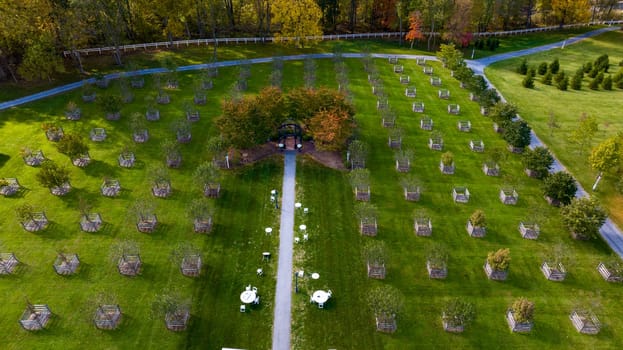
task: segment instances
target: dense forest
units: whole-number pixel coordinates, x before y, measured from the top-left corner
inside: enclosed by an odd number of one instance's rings
[[[49,79],[55,72],[63,69],[62,50],[72,51],[81,48],[103,46],[117,47],[123,44],[184,39],[243,36],[286,36],[301,37],[318,34],[408,30],[410,24],[415,22],[418,30],[424,32],[440,32],[445,40],[461,44],[470,43],[468,33],[476,31],[506,30],[546,25],[559,25],[595,20],[607,20],[617,16],[618,0],[0,0],[0,81],[24,79],[28,80]],[[80,55],[74,51],[73,58],[80,67]],[[122,63],[119,51],[114,57],[118,64]]]

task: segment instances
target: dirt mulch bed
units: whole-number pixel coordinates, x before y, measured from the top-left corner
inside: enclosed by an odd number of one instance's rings
[[[312,142],[304,141],[302,149],[300,153],[308,155],[317,162],[329,168],[340,170],[346,170],[342,157],[339,152],[329,151],[318,151]],[[251,164],[273,155],[283,153],[279,149],[276,142],[269,142],[252,149],[242,150],[240,152],[241,154],[242,164]]]

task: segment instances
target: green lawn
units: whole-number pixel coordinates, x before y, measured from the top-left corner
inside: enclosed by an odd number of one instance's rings
[[[303,157],[298,158],[296,199],[311,209],[308,215],[296,215],[296,225],[306,223],[311,240],[295,246],[295,269],[320,273],[320,280],[301,279],[300,293],[293,296],[292,344],[297,349],[337,348],[341,349],[498,348],[500,344],[528,349],[565,347],[586,348],[615,348],[621,341],[622,316],[617,312],[618,286],[604,282],[594,268],[610,252],[602,242],[574,242],[561,227],[556,209],[546,207],[536,180],[523,176],[518,156],[510,154],[502,164],[502,177],[486,177],[480,169],[486,154],[472,153],[468,147],[469,139],[483,139],[487,150],[504,145],[478,107],[440,65],[432,64],[452,94],[451,102],[461,104],[461,117],[447,115],[446,106],[415,62],[403,62],[438,130],[443,131],[446,149],[455,153],[456,175],[441,176],[438,167],[440,153],[426,148],[428,133],[419,129],[419,115],[414,114],[391,66],[384,60],[376,60],[392,105],[399,113],[398,125],[405,131],[404,144],[416,150],[412,172],[422,180],[424,191],[420,203],[404,202],[391,150],[387,146],[387,131],[381,127],[373,96],[360,60],[347,60],[361,138],[371,146],[368,164],[372,177],[372,203],[379,207],[379,234],[375,239],[359,235],[353,214],[354,198],[345,173],[325,168]],[[136,198],[149,195],[147,170],[163,161],[159,142],[171,136],[170,123],[182,117],[182,103],[192,97],[191,73],[182,75],[180,90],[171,92],[173,103],[161,108],[162,120],[149,124],[152,137],[148,143],[135,146],[139,166],[129,170],[118,167],[115,160],[124,145],[131,142],[126,119],[132,111],[144,112],[143,96],[154,88],[135,89],[136,100],[122,109],[122,121],[106,122],[97,106],[80,103],[84,119],[75,123],[60,118],[67,100],[79,100],[79,90],[0,113],[1,153],[11,156],[0,169],[0,177],[17,177],[27,189],[22,196],[2,199],[0,227],[4,249],[15,253],[24,264],[18,274],[0,278],[0,294],[6,302],[0,313],[1,342],[7,348],[83,348],[85,339],[93,339],[92,348],[177,348],[216,349],[226,347],[269,349],[271,341],[278,235],[265,236],[263,227],[278,227],[278,214],[268,201],[269,190],[281,187],[281,161],[280,157],[225,173],[222,197],[216,200],[215,231],[208,236],[194,234],[186,214],[188,203],[201,194],[191,180],[192,170],[206,158],[204,140],[216,132],[212,119],[220,113],[219,102],[227,93],[236,75],[236,68],[221,69],[198,123],[193,126],[193,142],[182,146],[184,158],[182,169],[172,170],[174,194],[169,200],[155,200],[161,227],[151,235],[138,233],[128,209]],[[93,126],[105,127],[110,137],[103,144],[90,143],[93,163],[83,170],[72,166],[44,136],[40,126],[43,121],[58,121],[66,129],[86,135]],[[24,146],[43,150],[46,156],[71,168],[73,190],[66,198],[53,197],[34,180],[38,170],[24,166],[17,152]],[[150,318],[150,306],[156,293],[175,286],[194,298],[190,330],[177,334],[166,331],[161,320]],[[391,336],[374,332],[374,317],[365,304],[368,290],[377,284],[392,284],[406,296],[405,308],[398,316],[398,331]],[[441,328],[440,311],[444,298],[461,295],[477,304],[478,321],[462,335],[445,334]],[[125,238],[138,241],[145,264],[142,275],[135,278],[121,277],[108,257],[110,245]],[[102,290],[115,295],[125,314],[120,329],[112,332],[97,331],[89,320],[95,295]],[[503,318],[504,311],[514,298],[525,295],[537,303],[535,331],[526,337],[510,334]],[[562,283],[547,282],[538,269],[545,249],[558,242],[565,242],[573,259],[568,280]],[[206,267],[198,279],[184,278],[168,258],[174,245],[188,240],[202,249]],[[606,328],[596,337],[578,335],[568,320],[568,313],[577,302],[599,301],[596,311]],[[365,240],[384,240],[390,251],[386,281],[367,280],[361,248]],[[47,303],[56,315],[48,329],[35,335],[20,329],[17,320],[25,305],[24,296],[34,303]],[[45,210],[53,224],[44,233],[24,233],[15,219],[14,208],[25,201]],[[509,246],[513,259],[508,282],[489,282],[481,269],[488,251]],[[434,242],[444,243],[451,252],[447,281],[428,280],[425,265],[426,249]],[[77,202],[79,195],[92,200],[107,224],[102,233],[90,234],[79,232]],[[58,249],[78,252],[84,264],[77,277],[57,277],[50,266]],[[542,212],[542,234],[538,241],[523,240],[515,227],[536,208]],[[488,215],[488,233],[484,239],[471,239],[464,230],[467,217],[479,207]],[[248,283],[258,286],[263,303],[246,314],[238,313],[239,294]],[[415,237],[412,226],[413,210],[426,209],[434,225],[431,238]],[[303,62],[285,62],[284,88],[303,84]],[[103,176],[117,177],[124,189],[120,198],[104,198],[98,193]],[[254,65],[248,91],[255,93],[267,83],[271,65]],[[336,87],[332,60],[318,61],[318,84]],[[309,292],[328,287],[335,294],[323,311],[309,303]],[[521,195],[517,206],[503,206],[497,197],[500,186],[513,185]],[[455,185],[467,185],[473,196],[467,205],[454,204],[449,193]],[[455,126],[458,119],[470,119],[473,129],[471,133],[460,133]],[[261,259],[261,251],[273,251],[273,261],[264,264]],[[266,276],[258,278],[254,271],[263,266]]]
[[[492,82],[508,100],[518,105],[521,116],[529,122],[531,126],[543,141],[582,184],[585,189],[590,189],[597,174],[590,167],[587,161],[590,147],[581,152],[579,146],[570,142],[569,137],[578,124],[579,118],[584,114],[597,118],[599,125],[599,131],[592,142],[593,146],[620,131],[622,127],[620,116],[623,98],[623,90],[614,87],[612,91],[599,90],[595,91],[589,89],[588,84],[592,79],[585,75],[582,90],[561,91],[552,86],[545,86],[537,80],[535,89],[526,89],[520,86],[523,77],[514,72],[521,59],[514,59],[497,63],[486,69],[486,74]],[[604,34],[567,47],[563,50],[552,50],[527,57],[529,64],[535,66],[542,62],[550,62],[557,57],[560,61],[561,68],[571,75],[584,63],[595,60],[600,54],[608,54],[611,63],[610,72],[614,73],[621,68],[616,65],[623,59],[623,48],[620,44],[623,39],[623,32],[618,31]],[[610,216],[623,228],[623,216],[620,209],[623,202],[623,197],[615,191],[613,185],[617,179],[607,178],[600,186],[597,196],[606,202],[610,210]],[[560,127],[552,130],[548,125],[550,114],[554,115]]]

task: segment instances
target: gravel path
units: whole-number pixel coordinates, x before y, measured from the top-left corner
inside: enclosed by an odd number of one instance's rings
[[[281,214],[279,235],[280,235],[279,255],[277,274],[277,278],[273,326],[272,350],[290,350],[291,321],[292,271],[293,243],[294,211],[295,195],[296,151],[286,151],[284,159],[284,172],[282,190]]]

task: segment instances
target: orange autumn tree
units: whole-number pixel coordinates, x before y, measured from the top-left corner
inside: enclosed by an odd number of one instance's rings
[[[328,110],[324,109],[317,112],[309,121],[307,125],[309,133],[314,139],[315,145],[318,150],[334,151],[342,149],[345,145],[348,138],[352,136],[355,125],[351,114],[344,110],[340,109],[334,109]]]
[[[409,32],[406,33],[405,39],[411,42],[411,48],[413,48],[414,41],[417,40],[423,39],[424,37],[422,30],[422,24],[421,13],[418,11],[412,11],[409,16]]]

